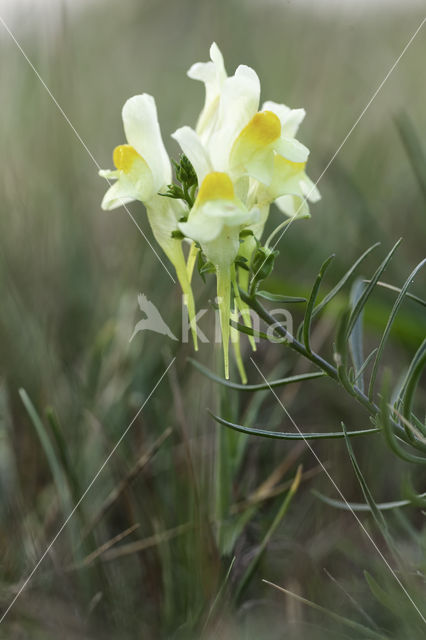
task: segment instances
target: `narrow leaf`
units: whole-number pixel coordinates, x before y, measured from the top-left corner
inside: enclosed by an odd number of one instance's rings
[[[369,397],[372,398],[379,365],[384,349],[387,340],[393,324],[399,310],[403,302],[408,289],[414,280],[414,279],[417,274],[426,263],[426,258],[420,262],[410,274],[400,291],[400,292],[394,304],[390,314],[378,348],[373,367],[369,387]]]
[[[251,578],[269,542],[275,531],[287,512],[289,505],[299,486],[302,472],[302,466],[300,465],[297,470],[295,477],[289,490],[285,496],[283,501],[280,507],[255,554],[240,582],[237,590],[236,599],[237,599]]]
[[[377,348],[376,348],[372,350],[372,351],[367,357],[360,368],[356,375],[354,379],[355,384],[360,376],[364,373],[369,364],[372,360],[373,359],[376,352],[377,352]]]
[[[348,503],[330,498],[313,489],[311,492],[323,502],[335,508],[346,511],[365,512],[371,512],[371,506],[367,503]],[[402,500],[380,503],[376,503],[376,507],[381,511],[385,511],[408,506],[413,506],[413,502],[409,499]],[[426,498],[426,493],[416,496],[419,498]]]
[[[411,121],[405,113],[402,113],[395,118],[396,125],[408,156],[415,175],[418,181],[419,186],[426,200],[426,155],[420,141],[420,136],[417,134]]]
[[[364,382],[362,372],[360,373],[364,360],[363,351],[363,313],[361,313],[356,322],[349,339],[349,345],[353,363],[355,370],[355,376],[358,380],[358,385],[362,392],[364,389]],[[360,279],[357,279],[354,284],[351,291],[351,307],[353,309],[361,296],[365,288],[364,282]]]
[[[405,461],[417,464],[426,464],[426,457],[421,457],[410,453],[406,449],[402,448],[394,432],[390,414],[388,402],[389,394],[387,391],[387,380],[385,380],[385,386],[382,393],[380,417],[380,421],[383,428],[383,432],[386,440],[389,446],[395,454]]]
[[[335,254],[331,254],[322,265],[311,292],[308,302],[303,323],[303,337],[305,346],[308,351],[311,352],[310,341],[310,330],[314,306],[316,301],[319,289],[324,276],[327,269],[335,257]]]
[[[328,439],[335,438],[344,438],[345,436],[343,432],[318,432],[292,433],[272,431],[268,430],[249,427],[230,422],[221,417],[217,416],[208,410],[213,419],[219,423],[236,431],[250,435],[258,436],[275,439],[292,440]],[[353,437],[357,436],[368,435],[379,432],[379,427],[346,432],[348,437]]]
[[[361,633],[369,638],[375,638],[381,640],[388,640],[387,636],[385,636],[359,623],[353,621],[325,608],[318,604],[273,583],[263,579],[264,583],[273,587],[300,602],[324,614],[334,620]]]
[[[380,281],[378,281],[375,285],[398,293],[402,292],[401,291],[401,289],[391,284]],[[426,307],[426,300],[424,300],[419,297],[407,292],[406,297],[412,300],[425,307]],[[364,280],[364,282],[368,283],[371,281],[367,280]]]
[[[371,591],[376,600],[395,615],[395,603],[396,605],[395,599],[390,596],[388,591],[384,590],[367,571],[364,571],[364,576]]]
[[[378,508],[371,493],[359,466],[351,444],[347,434],[346,427],[342,421],[342,428],[344,432],[346,444],[351,462],[365,499],[369,506],[378,527],[386,539],[388,538],[388,531],[386,522],[381,512]]]
[[[301,303],[306,302],[306,298],[302,297],[284,296],[286,295],[277,294],[270,292],[262,290],[256,291],[256,295],[264,299],[275,302],[286,303]]]
[[[385,258],[378,268],[352,311],[348,324],[347,331],[347,337],[349,337],[357,320],[363,309],[376,284],[387,267],[400,243],[403,239],[399,239]]]
[[[272,387],[272,388],[318,378],[323,377],[327,374],[321,371],[291,376],[275,380],[267,383],[257,384],[245,384],[235,383],[220,377],[208,369],[192,358],[188,358],[188,361],[196,368],[207,377],[220,384],[229,388],[245,391],[251,391],[266,390]]]
[[[26,391],[21,388],[19,392],[21,399],[34,427],[45,454],[56,486],[64,508],[67,509],[70,504],[70,498],[62,467],[45,427],[40,417]]]
[[[343,276],[336,285],[323,299],[314,309],[312,315],[314,317],[336,296],[353,274],[358,267],[372,251],[378,247],[381,243],[375,243],[362,254],[358,259]]]

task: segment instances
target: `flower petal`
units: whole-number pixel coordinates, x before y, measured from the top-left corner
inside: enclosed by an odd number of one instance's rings
[[[235,177],[239,177],[242,175],[249,175],[266,184],[270,183],[272,175],[274,162],[273,155],[273,145],[279,141],[281,133],[281,124],[279,119],[273,112],[267,111],[255,113],[255,115],[239,134],[232,147],[230,158],[230,170]]]
[[[300,182],[301,191],[306,198],[311,202],[316,202],[321,199],[321,195],[315,183],[305,174]]]
[[[304,170],[305,168],[305,163],[295,163],[288,160],[282,156],[275,154],[274,158],[272,179],[268,187],[260,190],[258,197],[262,203],[265,200],[270,202],[285,194],[299,195],[303,195],[300,183],[305,176]]]
[[[233,76],[226,79],[223,85],[220,101],[218,120],[215,131],[209,142],[209,150],[215,170],[224,171],[228,169],[229,154],[233,143],[239,134],[255,115],[258,109],[260,93],[260,81],[254,70],[244,65],[240,65]]]
[[[275,203],[280,210],[288,216],[291,217],[305,218],[310,216],[308,203],[304,197],[292,195],[283,195],[275,200]]]
[[[213,218],[224,223],[226,226],[231,227],[251,224],[259,221],[260,217],[260,213],[259,209],[255,208],[248,212],[244,207],[225,201],[214,201],[203,205],[202,214],[205,218]]]
[[[306,162],[309,155],[309,149],[304,145],[294,138],[281,137],[274,145],[275,150],[282,156],[287,159],[293,162],[299,163]]]
[[[223,220],[217,220],[213,218],[205,218],[200,211],[200,215],[194,216],[190,221],[177,223],[181,232],[186,236],[202,244],[213,241],[219,236],[222,231],[224,224]]]
[[[273,112],[279,117],[283,129],[283,133],[286,137],[291,138],[295,137],[299,127],[306,114],[305,109],[301,108],[296,109],[292,109],[285,105],[270,101],[266,101],[262,106],[262,111],[268,110]]]
[[[169,159],[162,140],[154,97],[147,94],[134,96],[126,101],[122,111],[123,124],[128,142],[147,163],[152,172],[153,184],[152,195],[158,192],[158,190],[171,182],[171,168]]]
[[[174,239],[172,236],[172,232],[178,229],[177,222],[185,213],[186,209],[182,202],[178,200],[158,195],[155,195],[146,206],[149,222],[155,238],[158,243],[169,258],[173,262],[169,254],[170,247],[174,247]]]
[[[204,63],[194,63],[186,74],[192,79],[202,81],[205,85],[205,91],[206,93],[204,106],[197,123],[196,129],[198,134],[202,136],[208,136],[211,132],[216,120],[219,103],[219,98],[222,86],[227,76],[222,55],[215,41],[210,48],[210,53],[211,61]]]
[[[99,170],[98,173],[99,176],[104,178],[108,180],[113,180],[118,179],[119,175],[119,171],[117,170]]]
[[[100,207],[104,210],[109,210],[117,208],[135,200],[139,199],[139,194],[134,184],[126,178],[119,180],[110,186],[104,196]]]

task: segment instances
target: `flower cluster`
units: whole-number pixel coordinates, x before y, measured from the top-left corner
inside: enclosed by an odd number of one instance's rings
[[[195,263],[201,264],[201,269],[215,271],[224,354],[225,376],[229,376],[228,350],[230,338],[234,345],[241,376],[245,377],[239,353],[238,333],[230,328],[230,319],[241,315],[245,324],[250,325],[248,310],[238,294],[238,287],[247,288],[250,275],[247,264],[263,264],[273,252],[260,246],[260,239],[273,201],[288,218],[309,216],[308,200],[314,202],[320,198],[319,192],[304,171],[310,151],[294,137],[305,115],[304,109],[295,109],[270,101],[265,102],[259,111],[260,83],[255,70],[241,64],[232,76],[227,77],[222,54],[214,42],[210,49],[210,62],[193,64],[187,73],[190,78],[203,82],[205,86],[205,102],[195,129],[185,125],[172,134],[183,152],[179,164],[175,163],[177,185],[172,183],[172,167],[162,140],[154,98],[146,94],[134,96],[125,103],[122,114],[127,143],[117,147],[112,155],[116,170],[99,172],[104,178],[116,180],[103,197],[102,208],[112,209],[136,199],[144,203],[154,236],[174,267],[184,294],[196,348],[195,306],[191,283]],[[191,242],[189,252],[185,258],[183,241]]]

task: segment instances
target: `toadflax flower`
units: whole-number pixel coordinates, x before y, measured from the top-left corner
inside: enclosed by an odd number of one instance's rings
[[[301,205],[308,195],[311,202],[319,199],[319,194],[304,172],[309,150],[294,137],[305,115],[304,109],[294,109],[269,101],[264,103],[259,112],[260,82],[255,70],[241,64],[233,76],[227,78],[222,56],[215,42],[210,48],[211,62],[194,64],[187,73],[190,77],[204,82],[206,95],[204,107],[201,113],[195,130],[188,126],[181,127],[173,135],[196,170],[199,182],[211,171],[219,171],[228,173],[246,202],[266,206],[274,201],[289,216],[295,215],[294,200],[278,200],[282,195],[298,198]],[[310,213],[306,203],[301,213],[305,216]]]
[[[179,228],[184,235],[199,243],[206,257],[214,266],[217,278],[217,289],[220,320],[224,353],[225,377],[229,378],[229,370],[228,347],[230,335],[231,293],[231,285],[233,264],[239,249],[239,233],[249,224],[257,221],[260,215],[259,210],[255,208],[249,211],[235,194],[233,183],[228,175],[222,172],[212,172],[207,174],[203,180],[193,207],[186,222],[179,222]]]
[[[143,202],[146,208],[149,222],[156,240],[175,268],[187,304],[195,348],[197,348],[197,334],[194,322],[195,314],[195,305],[182,246],[182,239],[171,235],[178,230],[177,223],[186,213],[185,205],[179,200],[161,197],[160,192],[164,190],[171,181],[171,164],[162,140],[154,98],[147,94],[141,94],[127,100],[122,110],[123,125],[128,144],[123,144],[116,147],[113,153],[114,170],[100,170],[99,175],[109,180],[115,180],[106,193],[102,201],[102,208],[108,211],[136,200]]]
[[[228,343],[232,340],[241,378],[245,379],[238,341],[239,333],[229,325],[240,313],[247,327],[251,322],[248,306],[241,300],[238,289],[251,290],[270,272],[276,252],[269,248],[272,239],[286,223],[296,218],[310,217],[308,202],[318,201],[320,194],[305,172],[309,149],[295,138],[305,115],[304,109],[291,109],[285,105],[267,101],[260,107],[260,82],[255,70],[241,64],[232,76],[227,75],[222,54],[214,42],[210,49],[210,61],[196,63],[187,71],[190,78],[203,82],[205,86],[205,101],[195,128],[181,126],[172,135],[183,151],[179,163],[175,163],[177,184],[172,183],[170,162],[162,141],[153,97],[144,94],[129,99],[123,107],[123,122],[128,144],[117,147],[113,155],[116,170],[99,172],[104,178],[116,180],[104,196],[102,207],[109,210],[132,200],[140,200],[145,204],[154,236],[174,266],[187,301],[188,310],[196,345],[195,308],[191,286],[192,275],[196,262],[202,275],[207,271],[215,271],[224,352],[225,376],[229,376]],[[260,241],[272,202],[288,217],[271,233],[263,248]],[[192,244],[186,262],[182,247],[183,237]]]
[[[226,308],[221,307],[223,339],[227,343],[229,330],[224,331],[224,323],[229,321],[228,296],[220,295],[226,291],[223,279],[232,273],[231,267],[238,253],[246,261],[250,260],[260,238],[269,213],[270,204],[275,201],[280,210],[290,217],[309,217],[308,199],[315,202],[321,196],[306,174],[305,168],[309,150],[294,137],[305,115],[304,109],[293,109],[271,101],[265,102],[259,112],[260,82],[255,70],[241,64],[230,78],[226,75],[222,54],[214,42],[210,50],[211,62],[193,64],[188,73],[189,77],[205,83],[205,102],[195,129],[185,126],[178,129],[172,135],[192,164],[197,174],[199,185],[216,176],[214,184],[219,185],[217,176],[221,175],[221,186],[227,184],[227,189],[238,195],[239,205],[248,213],[243,227],[253,231],[254,239],[246,238],[239,247],[234,241],[232,251],[224,250],[218,278],[218,294]],[[201,239],[203,229],[217,228],[219,239],[229,234],[229,227],[223,224],[226,209],[220,210],[224,200],[218,197],[209,203],[210,188],[203,197],[204,207],[196,207],[186,223],[178,225],[182,232],[200,243],[207,258],[216,264]],[[249,310],[237,295],[236,302],[246,324],[250,325]],[[238,268],[240,283],[245,289],[248,284],[248,272]],[[237,224],[234,228],[233,238],[237,235]],[[220,240],[221,245],[226,246],[225,240]],[[224,266],[225,254],[228,264]]]

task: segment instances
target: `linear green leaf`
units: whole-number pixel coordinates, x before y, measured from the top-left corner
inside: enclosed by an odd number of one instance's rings
[[[422,457],[412,454],[400,446],[399,441],[394,432],[391,421],[388,403],[389,393],[387,392],[388,384],[388,380],[385,379],[385,385],[382,393],[381,404],[380,421],[382,425],[385,438],[392,451],[403,460],[416,464],[426,464],[426,457]]]
[[[270,292],[262,290],[256,291],[256,295],[264,299],[275,302],[288,303],[301,303],[306,302],[306,298],[302,297],[284,296],[286,295],[277,294]]]
[[[374,362],[369,385],[369,398],[371,399],[374,391],[374,387],[377,375],[380,360],[383,354],[384,348],[393,324],[399,310],[403,302],[408,289],[414,280],[414,279],[417,274],[423,267],[426,263],[426,257],[412,271],[402,287],[398,296],[394,304],[390,314],[378,348]]]
[[[323,377],[327,374],[321,371],[291,376],[279,379],[266,383],[249,385],[247,384],[235,383],[220,377],[208,369],[192,358],[188,358],[188,361],[196,368],[207,377],[220,384],[229,388],[245,391],[251,391],[266,390],[272,387],[272,388],[318,378]]]
[[[310,341],[310,330],[313,310],[321,283],[328,267],[335,257],[335,254],[331,254],[324,262],[321,267],[311,292],[308,302],[303,323],[303,337],[305,346],[308,351],[311,352]]]
[[[382,281],[377,281],[376,286],[384,288],[395,292],[400,293],[401,289],[400,288],[390,284]],[[426,307],[426,300],[424,300],[417,296],[408,292],[407,291],[406,296],[406,297],[412,300],[425,307]],[[364,280],[365,283],[369,283],[371,281],[369,280]]]
[[[231,320],[230,325],[242,333],[253,337],[260,338],[266,340],[270,339],[266,333],[253,329],[253,328]],[[286,339],[282,338],[283,343]]]
[[[352,312],[348,322],[347,333],[347,337],[348,339],[358,318],[381,275],[385,270],[402,240],[401,237],[395,244],[377,269],[362,295],[359,299]]]
[[[359,387],[364,393],[364,381],[362,373],[360,373],[364,359],[363,352],[363,314],[361,313],[350,336],[349,341],[350,352],[352,357],[352,361],[355,369],[355,376],[359,381]],[[361,279],[357,279],[352,286],[351,295],[351,307],[353,308],[361,296],[365,288],[365,284]]]
[[[380,640],[389,640],[388,637],[371,629],[368,627],[337,614],[322,606],[286,589],[267,580],[263,580],[264,583],[269,585],[311,608],[320,612],[334,620],[363,634],[363,637],[374,638]]]
[[[426,199],[426,156],[420,142],[420,137],[417,133],[410,119],[405,113],[401,113],[395,118],[395,122],[411,164],[421,190],[425,199]]]
[[[233,423],[213,414],[209,409],[208,411],[213,419],[225,426],[241,433],[275,439],[292,440],[328,439],[337,438],[344,438],[344,432],[322,432],[292,433],[272,431],[250,427]],[[368,435],[379,432],[380,428],[369,428],[360,430],[347,432],[348,437],[353,437],[357,436]]]
[[[366,512],[371,512],[371,506],[367,503],[348,503],[330,498],[313,489],[312,493],[322,501],[332,507],[347,511]],[[376,503],[376,507],[381,511],[385,511],[408,506],[413,506],[412,500],[406,499],[402,500],[380,503]],[[418,495],[419,498],[426,498],[426,493]]]
[[[379,246],[380,246],[380,243],[376,243],[368,248],[358,259],[343,276],[335,286],[323,299],[314,309],[312,315],[314,317],[336,296],[353,274],[357,268],[371,252]]]
[[[377,351],[377,347],[375,347],[367,357],[363,363],[361,367],[355,376],[354,381],[356,383],[359,376],[363,374],[369,363],[370,363],[374,356]]]
[[[426,365],[426,351],[423,351],[422,356],[416,360],[415,366],[411,369],[409,378],[408,378],[403,399],[403,415],[409,422],[411,419],[411,414],[415,391],[423,371]]]
[[[415,369],[417,368],[418,362],[422,360],[426,352],[426,337],[419,347],[412,360],[406,374],[399,393],[395,403],[397,409],[402,403],[406,393],[407,387]]]
[[[379,529],[386,539],[388,536],[388,530],[386,522],[380,510],[378,509],[376,504],[360,468],[358,463],[349,438],[348,439],[346,428],[343,422],[341,422],[342,428],[345,435],[345,440],[351,462],[358,481],[365,499],[369,506],[375,521]]]
[[[70,497],[63,470],[57,455],[44,425],[40,417],[26,391],[21,388],[19,392],[22,402],[34,427],[47,459],[52,475],[54,481],[64,508],[65,509],[69,508],[70,502]]]
[[[286,494],[275,516],[255,554],[248,566],[238,586],[235,598],[237,600],[250,580],[268,544],[280,523],[286,514],[290,504],[299,486],[302,471],[302,467],[299,466],[290,488]]]

